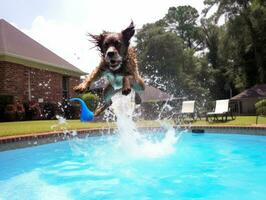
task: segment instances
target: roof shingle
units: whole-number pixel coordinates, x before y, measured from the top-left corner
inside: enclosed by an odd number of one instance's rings
[[[235,100],[251,98],[261,98],[266,97],[266,84],[258,84],[256,85],[251,88],[245,90],[239,94],[231,98],[231,100]]]
[[[31,61],[51,66],[60,70],[73,72],[78,75],[84,75],[85,73],[76,67],[60,57],[51,51],[34,40],[16,28],[7,22],[3,19],[0,19],[0,55],[10,56],[13,57]]]

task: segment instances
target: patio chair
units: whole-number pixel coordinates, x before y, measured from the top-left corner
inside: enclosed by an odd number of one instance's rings
[[[192,100],[188,101],[183,101],[182,104],[182,108],[180,113],[178,113],[178,120],[179,122],[183,121],[184,122],[187,118],[190,121],[194,121],[196,119],[195,110],[195,100]]]
[[[220,121],[227,121],[229,115],[233,121],[234,118],[235,120],[235,116],[233,114],[230,110],[229,105],[229,99],[226,99],[222,100],[216,100],[215,111],[213,112],[208,112],[206,115],[206,121],[219,121],[219,117],[220,117]]]

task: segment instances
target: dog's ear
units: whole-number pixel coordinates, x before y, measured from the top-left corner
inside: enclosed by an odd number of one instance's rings
[[[129,44],[129,41],[134,34],[135,32],[135,26],[132,20],[131,23],[127,28],[122,31],[123,38],[126,43]]]
[[[101,50],[103,45],[104,37],[105,39],[105,34],[103,33],[99,35],[95,35],[88,33],[88,35],[91,39],[90,41],[94,43],[96,47],[97,47]]]

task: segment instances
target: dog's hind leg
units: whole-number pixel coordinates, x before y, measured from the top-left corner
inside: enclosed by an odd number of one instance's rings
[[[96,109],[95,113],[94,114],[95,117],[99,116],[102,112],[108,108],[112,103],[111,99],[108,103],[106,103],[100,107]]]
[[[112,96],[118,91],[114,90],[114,89],[110,83],[106,88],[103,93],[103,101],[104,101],[103,105],[96,109],[96,112],[95,110],[94,116],[98,117],[96,116],[98,116],[112,104],[112,99],[111,101]]]

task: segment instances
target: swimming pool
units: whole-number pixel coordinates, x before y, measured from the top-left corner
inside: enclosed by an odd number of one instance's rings
[[[20,199],[18,200],[43,199],[147,199],[234,199],[265,199],[266,173],[266,136],[223,134],[202,134],[184,133],[168,153],[157,156],[148,156],[139,150],[137,155],[120,147],[119,136],[97,136],[58,142],[31,147],[0,152],[0,200],[7,200]],[[162,137],[163,133],[159,134],[147,134],[151,142],[158,140]]]

